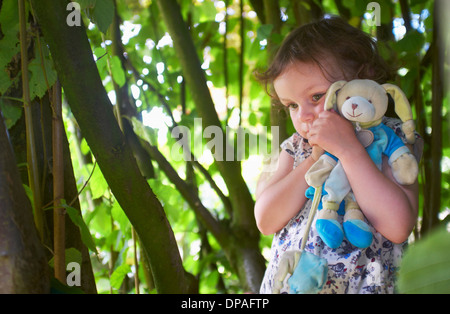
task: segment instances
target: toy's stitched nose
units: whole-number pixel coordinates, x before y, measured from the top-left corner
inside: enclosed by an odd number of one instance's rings
[[[353,103],[352,104],[352,108],[353,110],[357,109],[358,105],[359,104]]]

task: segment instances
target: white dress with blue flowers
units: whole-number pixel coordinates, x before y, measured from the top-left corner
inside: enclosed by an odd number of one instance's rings
[[[345,238],[341,246],[336,249],[331,249],[324,244],[318,235],[315,226],[316,215],[312,224],[305,250],[328,260],[328,278],[320,293],[325,294],[379,294],[394,293],[395,277],[406,243],[395,244],[385,238],[370,225],[373,236],[372,244],[367,249],[360,249],[351,245]],[[284,253],[288,251],[299,250],[312,201],[308,200],[296,216],[292,218],[284,228],[274,235],[271,250],[271,257],[260,289],[260,293],[272,293],[273,279],[278,269],[280,260]],[[281,148],[290,154],[294,159],[294,168],[311,154],[311,145],[296,132],[281,144]],[[401,122],[396,119],[385,119],[383,122],[390,127],[406,142],[400,128]],[[284,282],[281,293],[289,293],[289,287],[287,283],[288,275]],[[343,216],[340,215],[339,220],[342,224]]]

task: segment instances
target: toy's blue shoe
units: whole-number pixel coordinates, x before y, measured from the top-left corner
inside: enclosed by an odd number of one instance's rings
[[[339,247],[342,242],[344,237],[344,233],[340,223],[337,221],[339,205],[334,202],[323,201],[323,207],[318,213],[318,217],[316,223],[316,228],[319,235],[325,244],[329,247],[334,249]]]
[[[355,219],[353,220],[348,220],[343,223],[343,227],[345,235],[351,244],[359,248],[363,249],[368,247],[371,245],[373,237],[369,226],[362,220]]]
[[[363,249],[368,247],[371,245],[373,237],[369,225],[365,221],[364,217],[361,211],[358,206],[354,202],[353,204],[349,203],[346,208],[346,213],[345,213],[343,226],[345,235],[351,244],[359,248]]]
[[[338,221],[334,219],[317,219],[316,224],[316,228],[318,233],[320,237],[327,246],[333,249],[338,248],[342,242],[344,237],[344,233],[342,228]]]

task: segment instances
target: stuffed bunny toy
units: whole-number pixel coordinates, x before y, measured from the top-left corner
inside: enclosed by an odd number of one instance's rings
[[[325,99],[325,110],[333,109],[354,124],[357,136],[376,165],[381,171],[382,163],[382,155],[386,155],[394,177],[399,184],[409,185],[415,182],[418,172],[418,165],[416,160],[402,140],[395,134],[393,130],[382,123],[382,119],[388,107],[388,92],[395,101],[395,111],[402,121],[402,129],[408,143],[413,144],[415,140],[414,125],[412,114],[408,100],[399,87],[391,84],[385,84],[381,85],[371,80],[354,80],[352,81],[339,81],[332,84],[328,90]],[[351,188],[341,164],[337,158],[325,152],[304,176],[309,185],[315,188],[323,185],[324,195],[322,199],[322,208],[319,212],[316,224],[316,228],[324,243],[332,248],[338,248],[345,236],[355,247],[364,248],[370,246],[372,239],[372,234],[352,193]],[[345,211],[343,229],[337,221],[337,213],[341,201],[345,199]]]

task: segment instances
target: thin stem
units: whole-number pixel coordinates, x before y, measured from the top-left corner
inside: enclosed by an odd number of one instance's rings
[[[239,57],[239,126],[241,126],[242,120],[243,99],[244,83],[244,63],[245,41],[245,23],[244,14],[243,1],[245,0],[240,0],[240,33],[241,45],[241,49]]]
[[[34,203],[34,217],[36,226],[41,239],[41,241],[44,237],[44,227],[43,212],[41,204],[42,203],[40,189],[38,165],[37,156],[35,146],[35,141],[32,118],[31,102],[30,98],[28,73],[27,36],[26,23],[25,4],[25,0],[18,0],[20,31],[21,53],[21,62],[22,82],[23,98],[26,128],[27,148],[27,154],[28,172],[30,188],[32,190]]]
[[[139,267],[138,257],[137,246],[137,235],[135,230],[132,226],[132,236],[134,255],[134,259],[135,273],[134,277],[135,285],[135,292],[136,294],[140,294],[139,285],[139,275],[138,277]]]
[[[63,207],[61,207],[61,200],[64,199],[64,171],[63,142],[63,136],[64,128],[62,120],[62,113],[61,90],[58,80],[53,87],[53,115],[52,119],[53,153],[53,187],[54,209],[53,213],[54,223],[54,267],[55,277],[62,282],[64,282],[66,276],[65,261],[65,211]]]

